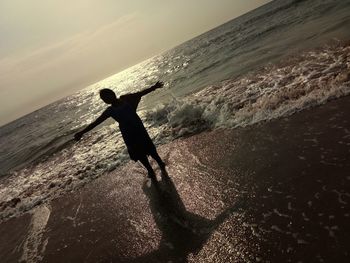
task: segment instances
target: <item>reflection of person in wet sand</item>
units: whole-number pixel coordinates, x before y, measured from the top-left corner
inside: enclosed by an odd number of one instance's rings
[[[129,262],[187,262],[187,258],[190,253],[199,253],[203,246],[210,237],[214,230],[222,224],[228,216],[241,208],[238,203],[219,214],[215,219],[211,220],[192,213],[187,211],[171,179],[167,174],[163,172],[161,181],[151,185],[147,185],[147,181],[143,186],[143,190],[149,200],[150,207],[153,215],[154,220],[162,234],[162,238],[159,245],[158,250],[134,259]]]
[[[157,82],[156,84],[145,90],[136,93],[124,95],[119,98],[117,98],[115,93],[109,89],[104,89],[100,90],[100,97],[105,103],[110,105],[96,120],[74,136],[76,140],[80,140],[83,134],[91,130],[108,118],[111,117],[117,121],[123,138],[128,150],[131,159],[135,161],[140,161],[148,171],[148,176],[153,179],[155,179],[155,174],[148,160],[148,155],[149,155],[156,160],[161,170],[165,171],[165,164],[158,154],[156,148],[146,130],[140,118],[136,113],[137,107],[142,97],[143,96],[159,88],[163,87],[163,82]]]

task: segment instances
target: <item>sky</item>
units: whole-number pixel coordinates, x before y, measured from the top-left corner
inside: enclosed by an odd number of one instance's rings
[[[0,0],[0,126],[50,103],[171,48],[270,1],[268,0],[126,0],[75,0],[71,1],[53,0]]]

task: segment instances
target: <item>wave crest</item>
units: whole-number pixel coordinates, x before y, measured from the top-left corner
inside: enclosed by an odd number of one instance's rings
[[[297,58],[290,59],[289,63],[283,66],[277,65],[268,67],[257,73],[233,80],[227,80],[215,86],[208,87],[181,100],[175,99],[166,105],[162,105],[144,115],[152,127],[159,127],[167,137],[171,134],[174,138],[202,131],[206,129],[242,127],[260,122],[290,115],[305,109],[322,104],[330,100],[350,94],[350,46],[335,46],[310,52]]]

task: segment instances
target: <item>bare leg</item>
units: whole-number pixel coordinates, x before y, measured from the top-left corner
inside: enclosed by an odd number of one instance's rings
[[[148,177],[152,178],[150,179],[154,179],[156,178],[155,175],[154,171],[148,160],[147,156],[145,156],[139,159],[139,160],[147,170],[148,172]]]
[[[161,170],[165,170],[165,164],[160,157],[157,152],[158,151],[155,151],[151,154],[150,154],[153,159],[156,160],[156,161],[158,164]]]

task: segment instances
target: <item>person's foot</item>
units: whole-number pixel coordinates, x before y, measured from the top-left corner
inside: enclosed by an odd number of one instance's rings
[[[162,161],[163,162],[159,163],[159,166],[162,171],[166,171],[166,164]]]
[[[162,179],[169,179],[169,177],[168,173],[164,167],[164,170],[161,170],[161,175]]]
[[[156,180],[156,176],[154,171],[148,171],[148,178],[153,179],[151,180]]]

